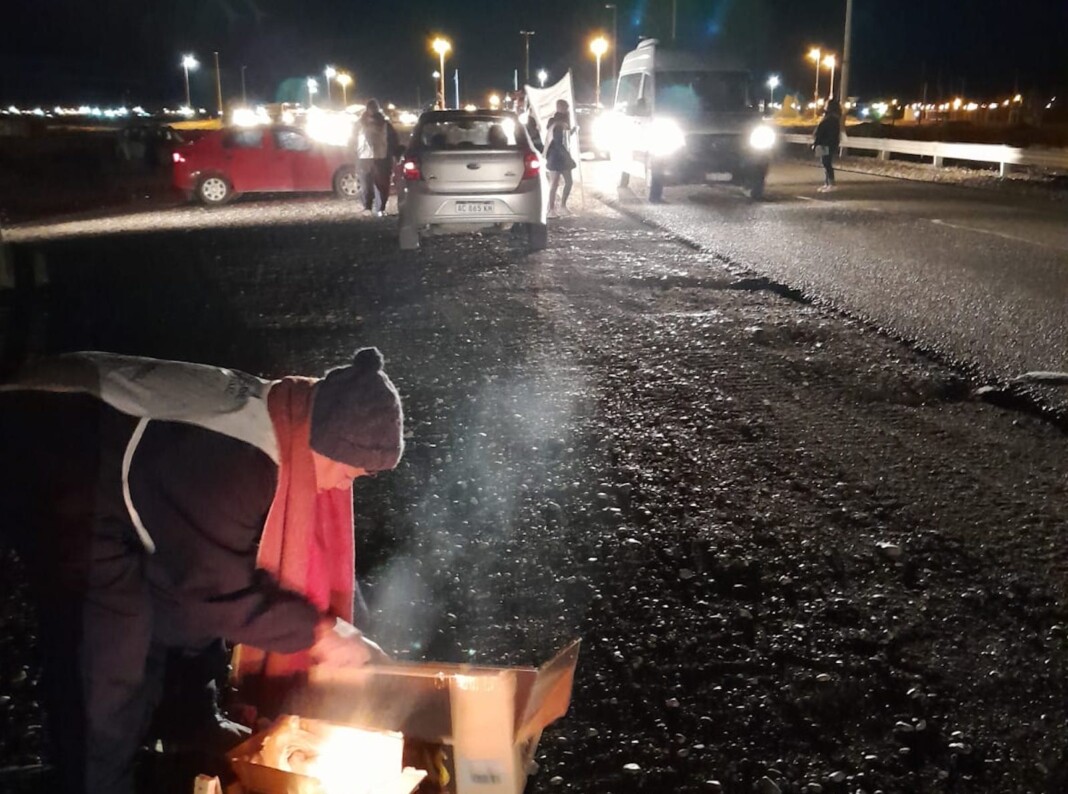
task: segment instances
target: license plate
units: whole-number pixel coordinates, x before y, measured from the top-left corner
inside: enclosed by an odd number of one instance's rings
[[[456,214],[492,214],[495,210],[495,204],[491,201],[484,202],[476,201],[457,201],[455,205]]]

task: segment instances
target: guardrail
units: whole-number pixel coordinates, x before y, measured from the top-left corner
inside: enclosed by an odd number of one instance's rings
[[[1004,177],[1012,166],[1034,167],[1050,170],[1068,171],[1068,150],[1058,149],[1022,149],[1001,145],[917,141],[876,138],[854,137],[842,135],[841,151],[844,156],[849,150],[877,151],[880,160],[890,160],[892,154],[903,154],[931,158],[935,167],[942,167],[946,160],[992,163],[998,164],[1000,176]],[[792,144],[811,144],[811,135],[788,134],[783,136],[785,141]]]

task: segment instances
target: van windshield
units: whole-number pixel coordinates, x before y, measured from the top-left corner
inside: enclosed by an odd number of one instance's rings
[[[749,76],[743,72],[684,71],[680,72],[656,72],[656,104],[657,112],[676,116],[693,117],[716,112],[740,112],[750,109],[749,88]]]

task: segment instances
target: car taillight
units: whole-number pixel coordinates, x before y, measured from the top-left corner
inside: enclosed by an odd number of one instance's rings
[[[186,158],[179,152],[175,151],[172,155],[173,163],[177,164],[186,162]]]
[[[537,178],[541,172],[541,160],[538,154],[533,151],[528,151],[524,158],[524,168],[523,179],[530,179]]]
[[[418,181],[422,179],[420,165],[417,159],[409,158],[404,160],[402,167],[403,176],[406,181]]]

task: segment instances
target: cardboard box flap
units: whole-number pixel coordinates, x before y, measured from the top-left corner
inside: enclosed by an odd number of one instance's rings
[[[534,682],[524,706],[517,709],[517,721],[515,731],[515,741],[524,741],[537,735],[549,724],[565,715],[569,707],[581,641],[576,640],[561,651],[551,660],[538,669]],[[517,697],[517,703],[522,703]]]
[[[514,678],[514,730],[527,738],[567,712],[580,641],[575,641],[539,669],[523,667],[495,667],[460,664],[397,662],[351,670],[312,669],[309,674],[308,685],[288,708],[292,713],[373,730],[401,732],[408,737],[429,742],[453,744],[451,679],[458,676],[505,675]]]
[[[374,730],[399,732],[409,737],[431,742],[451,742],[451,705],[449,677],[456,674],[445,665],[396,664],[376,665],[356,670],[313,670],[309,675],[309,684],[290,709],[302,715]]]

